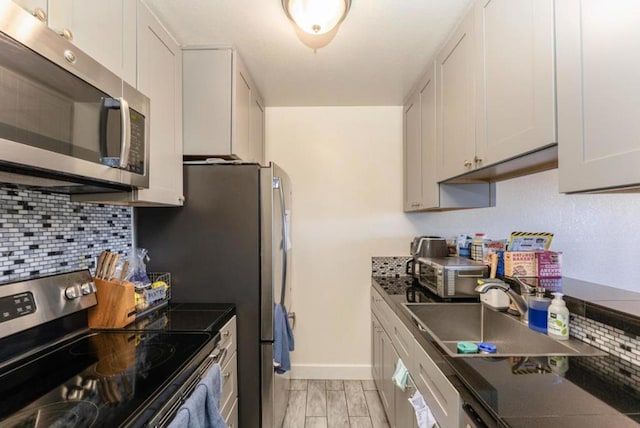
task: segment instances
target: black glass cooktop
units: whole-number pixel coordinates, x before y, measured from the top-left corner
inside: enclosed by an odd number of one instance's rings
[[[90,334],[56,349],[0,375],[0,395],[2,402],[0,409],[0,427],[113,427],[125,425],[134,420],[138,420],[142,409],[152,402],[158,392],[166,388],[200,351],[212,346],[211,335],[206,333],[136,332],[101,332]]]
[[[216,331],[232,316],[233,310],[233,305],[217,304],[172,303],[167,307],[155,311],[143,318],[138,320],[126,327],[127,330],[135,330],[180,331],[195,331],[212,332]]]

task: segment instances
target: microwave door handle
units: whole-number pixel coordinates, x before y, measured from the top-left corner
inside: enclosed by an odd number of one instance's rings
[[[99,130],[99,151],[101,162],[105,163],[105,160],[108,156],[107,138],[109,110],[120,109],[120,103],[119,99],[103,97],[100,103]]]
[[[121,117],[121,128],[120,145],[121,149],[118,167],[125,169],[128,167],[128,162],[131,144],[130,108],[127,101],[120,96],[119,98],[102,98],[100,109],[99,138],[99,146],[100,154],[103,164],[108,156],[107,140],[108,124],[108,118],[109,110],[119,109]]]
[[[123,97],[118,98],[120,103],[121,121],[121,149],[119,167],[125,170],[129,165],[128,161],[131,147],[131,135],[130,112],[129,104]]]

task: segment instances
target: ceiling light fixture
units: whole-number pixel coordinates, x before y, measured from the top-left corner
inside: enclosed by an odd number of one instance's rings
[[[301,29],[305,32],[314,35],[319,35],[324,34],[330,31],[340,23],[346,17],[351,5],[351,0],[282,0],[283,7],[288,17]]]

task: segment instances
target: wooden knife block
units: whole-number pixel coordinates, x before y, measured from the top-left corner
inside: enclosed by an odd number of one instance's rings
[[[96,295],[97,299],[97,305],[90,308],[88,315],[89,328],[120,328],[129,324],[134,321],[136,316],[135,293],[134,284],[124,280],[121,285],[119,281],[108,281],[94,277],[94,282],[97,289]]]

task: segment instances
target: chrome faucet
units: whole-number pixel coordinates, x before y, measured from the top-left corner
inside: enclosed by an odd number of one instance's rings
[[[500,290],[506,293],[517,310],[521,320],[527,320],[528,304],[528,295],[533,294],[534,288],[526,284],[516,277],[515,280],[520,286],[521,290],[521,294],[516,293],[510,286],[501,280],[493,279],[488,280],[486,279],[478,279],[478,285],[474,290],[482,294],[488,292],[489,290],[496,289]]]

